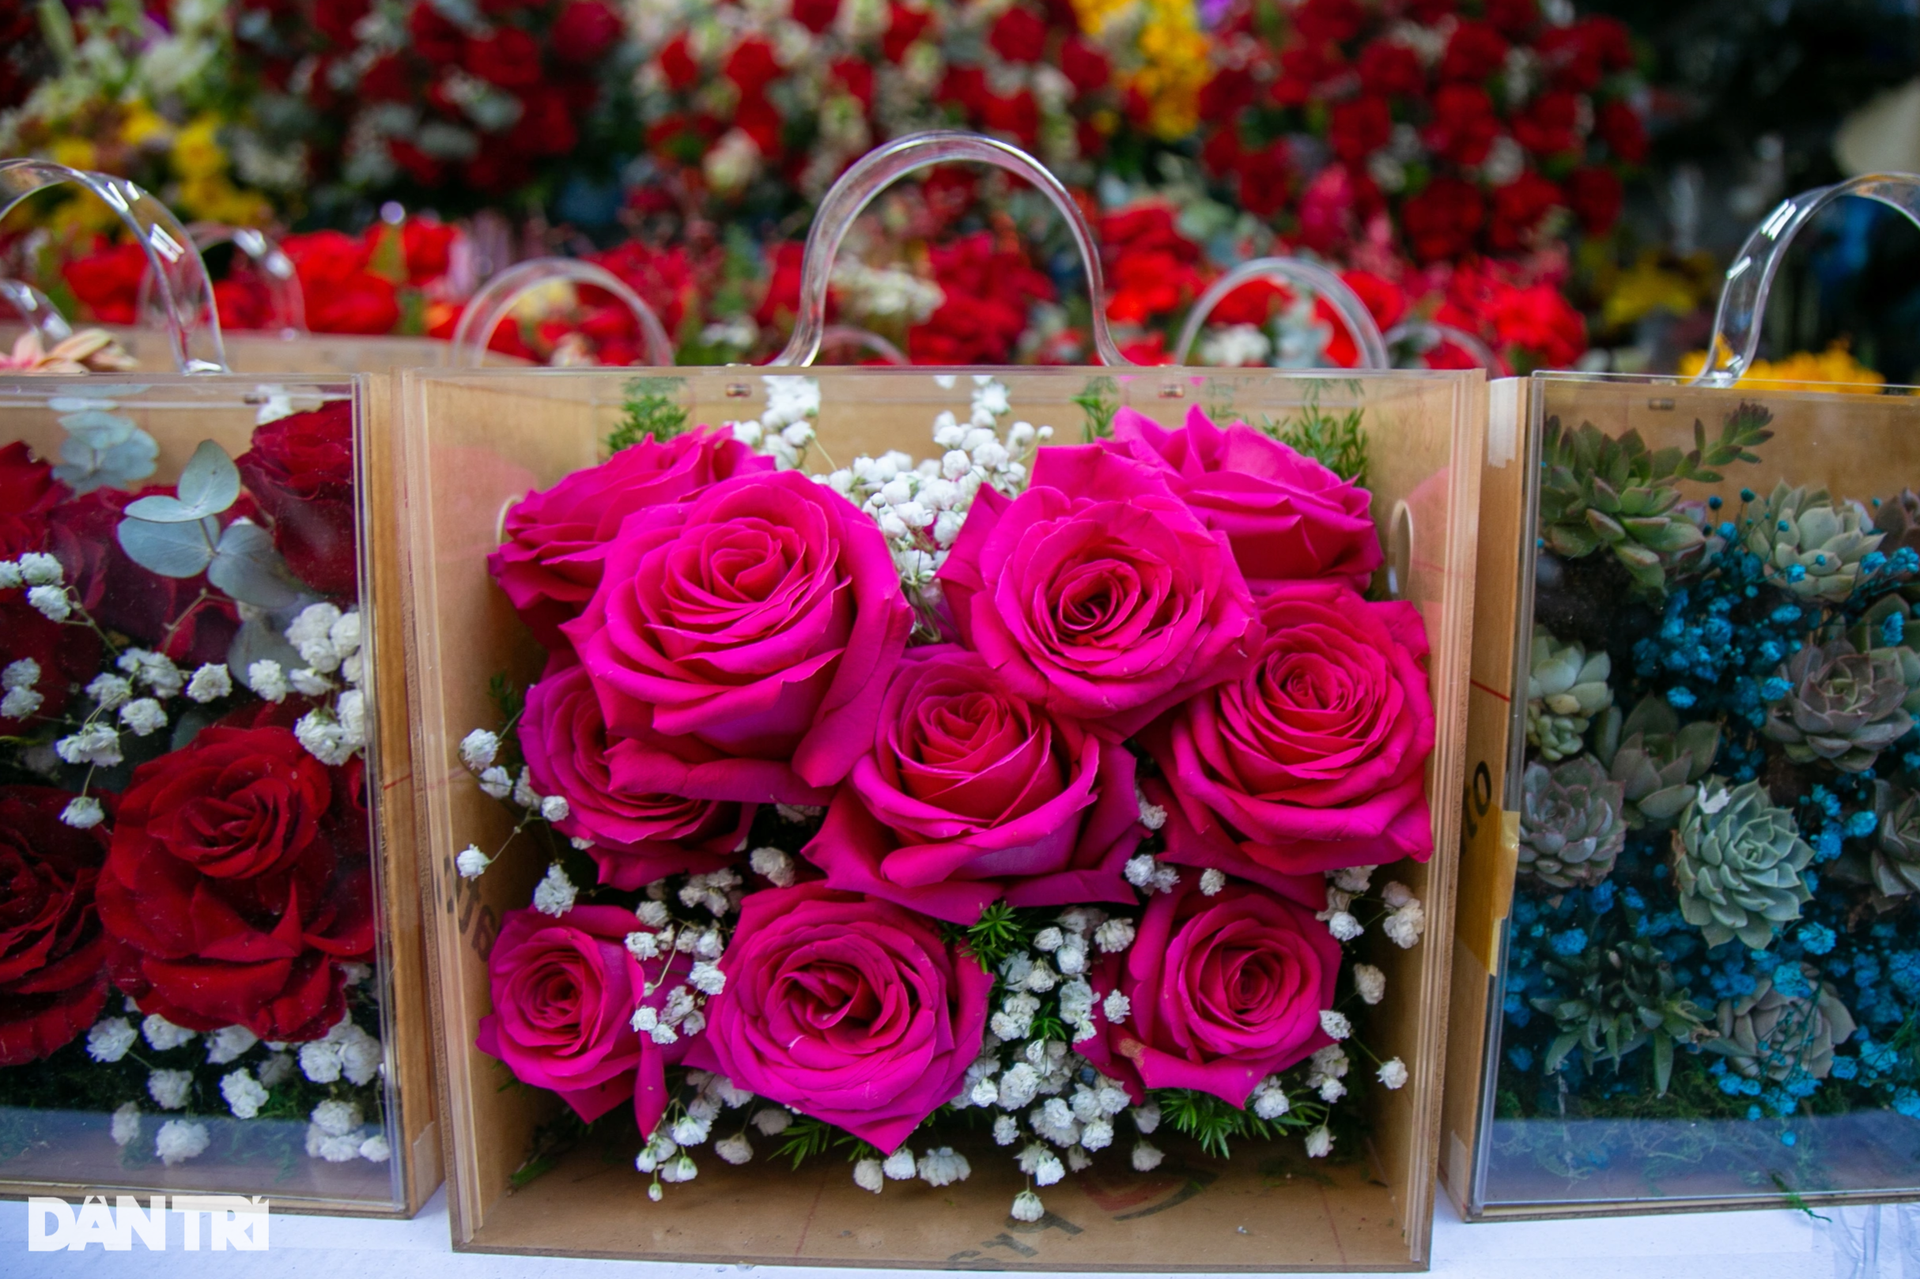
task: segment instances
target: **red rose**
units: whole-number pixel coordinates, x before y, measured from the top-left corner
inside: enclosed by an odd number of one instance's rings
[[[1503,69],[1509,48],[1508,42],[1490,25],[1482,22],[1466,21],[1457,27],[1449,41],[1439,67],[1441,80],[1483,81]]]
[[[603,464],[572,473],[551,488],[531,493],[509,510],[503,523],[507,541],[487,558],[490,571],[542,644],[551,649],[567,644],[557,627],[580,613],[599,585],[605,550],[628,515],[644,508],[679,501],[733,475],[774,470],[771,458],[757,455],[723,428],[691,431],[662,442],[648,439],[619,452]]]
[[[1391,136],[1393,123],[1390,111],[1384,98],[1364,96],[1335,105],[1331,111],[1328,138],[1336,155],[1349,164],[1360,164],[1374,151],[1388,142]]]
[[[1126,954],[1102,961],[1096,982],[1115,986],[1132,1004],[1124,1022],[1112,1024],[1098,1004],[1093,1018],[1102,1033],[1079,1046],[1103,1071],[1121,1079],[1137,1095],[1141,1088],[1182,1088],[1208,1092],[1239,1108],[1264,1078],[1295,1065],[1332,1041],[1321,1026],[1320,1013],[1334,1007],[1341,946],[1313,915],[1324,900],[1324,880],[1318,876],[1292,878],[1280,892],[1232,881],[1210,897],[1196,887],[1190,875],[1169,892],[1155,895],[1140,920],[1138,938]]]
[[[1306,0],[1293,14],[1293,25],[1300,36],[1310,43],[1340,42],[1352,39],[1360,30],[1366,17],[1357,0]]]
[[[1602,104],[1597,114],[1595,132],[1617,158],[1630,165],[1637,165],[1645,160],[1648,148],[1645,126],[1640,114],[1627,102],[1616,99]]]
[[[1085,720],[1123,737],[1197,690],[1234,676],[1262,637],[1253,602],[1225,535],[1209,529],[1155,468],[1099,447],[1047,447],[1037,456],[1031,486],[1012,501],[982,487],[940,576],[962,642],[982,653],[1012,692],[1063,716]]]
[[[1514,346],[1529,354],[1535,368],[1568,368],[1585,351],[1587,339],[1585,319],[1553,284],[1541,283],[1523,288],[1497,287],[1487,314],[1502,346]]]
[[[1101,446],[1151,468],[1210,530],[1227,538],[1235,562],[1251,589],[1264,590],[1277,582],[1338,577],[1363,590],[1383,557],[1369,510],[1370,494],[1309,458],[1241,422],[1219,427],[1196,406],[1189,410],[1183,430],[1165,430],[1130,407],[1120,410],[1113,420],[1113,438]]]
[[[1378,39],[1369,43],[1361,52],[1356,67],[1363,89],[1368,93],[1384,97],[1398,96],[1413,97],[1422,94],[1426,86],[1426,76],[1417,54],[1407,45],[1392,40]]]
[[[623,28],[620,16],[602,0],[571,0],[561,10],[549,32],[549,44],[556,56],[562,60],[578,64],[589,63],[599,58],[621,35]]]
[[[296,267],[305,297],[308,327],[316,332],[384,334],[392,331],[400,316],[394,284],[367,270],[371,246],[340,232],[324,231],[286,237],[281,246]]]
[[[874,70],[871,63],[862,59],[850,57],[837,60],[832,67],[834,77],[849,94],[860,102],[864,110],[871,110],[874,100]]]
[[[414,51],[431,63],[444,65],[458,63],[464,47],[464,36],[461,30],[441,14],[433,4],[422,3],[411,5],[407,20]]]
[[[1452,83],[1443,85],[1434,94],[1432,119],[1425,132],[1426,143],[1447,159],[1464,166],[1477,165],[1485,159],[1500,128],[1492,100],[1485,89],[1476,84]]]
[[[1562,91],[1549,91],[1538,96],[1512,123],[1513,137],[1526,149],[1540,156],[1553,156],[1581,149],[1581,140],[1578,130],[1581,111],[1579,98],[1574,94]]]
[[[877,526],[846,499],[794,472],[752,472],[716,482],[684,502],[644,507],[627,518],[606,550],[604,575],[584,614],[562,625],[593,681],[611,730],[621,736],[664,734],[732,758],[702,768],[711,784],[695,790],[686,775],[687,756],[654,750],[657,780],[619,778],[628,789],[745,802],[822,802],[790,796],[837,784],[869,746],[887,680],[899,659],[913,622],[889,550]]]
[[[1398,284],[1372,272],[1361,270],[1341,271],[1341,279],[1358,295],[1377,325],[1385,332],[1395,326],[1406,313],[1409,305],[1407,294]]]
[[[451,251],[459,232],[452,226],[424,216],[408,218],[401,229],[401,241],[409,283],[423,285],[447,274],[451,265]]]
[[[816,34],[823,32],[837,19],[842,0],[792,0],[790,11],[792,18]]]
[[[1622,181],[1608,168],[1597,166],[1587,166],[1576,170],[1566,179],[1565,190],[1568,204],[1580,221],[1587,234],[1597,237],[1606,234],[1618,220],[1623,203]]]
[[[337,47],[349,49],[358,44],[352,28],[368,13],[372,0],[316,0],[313,9],[313,26]]]
[[[719,870],[732,863],[745,845],[755,809],[753,805],[688,799],[677,795],[630,791],[617,784],[618,759],[633,744],[609,741],[599,703],[583,667],[558,657],[543,677],[528,689],[519,735],[535,790],[567,799],[570,815],[554,824],[565,836],[592,841],[588,851],[599,868],[600,883],[631,891],[666,875]]]
[[[1286,143],[1282,139],[1259,151],[1246,154],[1239,164],[1239,189],[1242,206],[1257,217],[1271,217],[1286,207],[1291,195],[1293,174]],[[1219,137],[1231,137],[1227,132]]]
[[[250,449],[235,461],[251,495],[273,521],[274,544],[298,579],[324,595],[357,599],[358,569],[355,525],[353,411],[350,401],[334,401],[319,409],[282,418],[256,427]]]
[[[893,3],[890,7],[889,25],[882,42],[882,51],[889,63],[898,63],[908,46],[920,38],[933,21],[933,14],[929,8],[913,7],[900,3]]]
[[[1550,74],[1550,82],[1556,87],[1579,93],[1592,92],[1607,75],[1631,68],[1634,60],[1630,33],[1623,23],[1610,17],[1590,16],[1565,27],[1554,27],[1543,32],[1537,44],[1537,50]]]
[[[1423,263],[1457,258],[1469,251],[1484,220],[1485,212],[1479,189],[1462,179],[1444,176],[1435,179],[1402,206],[1403,228],[1415,257]]]
[[[1527,246],[1543,218],[1564,201],[1557,185],[1530,169],[1510,183],[1494,188],[1492,220],[1488,236],[1489,245],[1497,250],[1511,252]]]
[[[700,64],[692,57],[688,37],[683,33],[675,36],[662,47],[657,56],[657,62],[669,88],[679,92],[689,89],[698,81],[701,72]]]
[[[779,77],[780,71],[772,46],[765,40],[758,37],[748,37],[737,44],[726,60],[724,73],[743,94],[761,92],[768,83]]]
[[[981,655],[950,645],[910,647],[886,693],[873,750],[859,759],[804,856],[826,871],[828,885],[892,901],[953,922],[970,923],[997,897],[1023,907],[1133,899],[1120,871],[1142,836],[1134,784],[1135,760],[1128,750],[1007,692]]]
[[[549,86],[540,86],[526,90],[521,93],[523,112],[507,135],[507,145],[520,154],[530,156],[554,156],[569,154],[579,141],[572,114],[563,91]]]
[[[989,34],[989,45],[1010,63],[1030,63],[1039,61],[1044,54],[1047,29],[1043,20],[1029,10],[1017,5],[1006,10],[994,23]]]
[[[108,944],[94,909],[94,886],[108,849],[105,826],[79,831],[59,822],[59,814],[74,797],[63,789],[0,785],[0,1066],[19,1065],[46,1057],[88,1029],[100,1011],[108,993],[105,965]]]
[[[1037,143],[1039,128],[1039,110],[1037,101],[1031,91],[1023,88],[1010,95],[989,94],[980,113],[982,122],[987,128],[1011,135],[1024,146],[1031,147]]]
[[[1487,22],[1497,30],[1510,38],[1521,38],[1539,22],[1539,11],[1535,0],[1486,0],[1485,15]]]
[[[265,1040],[301,1040],[319,1037],[340,1020],[345,1008],[341,962],[370,958],[374,940],[370,865],[363,856],[345,856],[324,828],[334,801],[334,779],[284,727],[243,728],[218,725],[202,731],[189,746],[138,766],[122,799],[98,896],[101,920],[115,944],[111,964],[115,979],[145,1010],[197,1031],[243,1024]]]
[[[466,69],[476,76],[502,88],[521,89],[539,84],[542,77],[540,47],[532,36],[516,27],[501,26],[485,37],[468,37],[463,58]]]
[[[668,1104],[665,1065],[679,1062],[694,1041],[689,1035],[664,1048],[635,1030],[630,1021],[638,1005],[662,1011],[674,982],[667,978],[668,960],[638,961],[622,943],[637,924],[633,912],[619,907],[582,903],[555,920],[531,909],[508,911],[488,960],[492,1010],[480,1020],[475,1046],[505,1063],[521,1082],[554,1091],[588,1123],[631,1098],[642,1134],[652,1134]]]
[[[136,322],[135,312],[139,285],[148,268],[148,257],[138,244],[121,244],[66,262],[61,269],[62,277],[74,294],[90,311],[94,319],[102,323],[128,325]]]
[[[1199,111],[1201,120],[1226,126],[1230,133],[1232,119],[1241,111],[1258,100],[1259,86],[1250,70],[1242,67],[1220,67],[1200,91]],[[1080,39],[1076,36],[1069,46]]]

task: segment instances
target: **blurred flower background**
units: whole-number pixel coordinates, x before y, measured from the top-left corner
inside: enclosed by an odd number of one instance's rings
[[[1027,147],[1062,177],[1096,230],[1108,273],[1107,311],[1130,358],[1164,362],[1197,298],[1235,263],[1276,253],[1312,259],[1342,273],[1408,365],[1674,370],[1705,345],[1722,270],[1745,234],[1782,196],[1859,171],[1920,168],[1920,24],[1915,0],[648,0],[34,0],[0,0],[0,150],[132,177],[192,221],[269,230],[296,266],[312,331],[450,336],[473,290],[515,260],[560,253],[602,264],[657,310],[684,363],[767,359],[782,345],[798,296],[801,245],[815,205],[836,176],[874,144],[925,127],[975,128]],[[1048,205],[1018,181],[964,167],[936,170],[887,191],[853,232],[834,275],[832,319],[881,337],[918,363],[1088,362],[1090,309],[1070,239]],[[1818,222],[1784,272],[1764,344],[1777,376],[1908,381],[1920,359],[1918,231],[1882,207],[1849,200]],[[0,273],[38,283],[77,321],[134,323],[144,261],[99,202],[58,190],[36,197],[0,226]],[[1353,364],[1358,349],[1324,300],[1259,280],[1229,294],[1207,319],[1192,360],[1302,367]],[[495,349],[537,360],[639,362],[644,345],[635,319],[610,293],[562,284],[528,298],[493,336]],[[223,322],[239,329],[276,324],[267,277],[229,245],[211,250]],[[828,357],[879,358],[871,342]]]

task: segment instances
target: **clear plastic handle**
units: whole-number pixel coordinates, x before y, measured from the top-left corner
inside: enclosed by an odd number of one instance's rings
[[[294,264],[275,240],[263,231],[252,228],[237,228],[214,222],[194,222],[186,227],[197,249],[203,254],[211,248],[230,243],[250,260],[265,282],[271,315],[269,326],[283,337],[291,338],[306,335],[304,292]],[[145,322],[153,305],[153,273],[150,268],[142,277],[135,313]]]
[[[1388,347],[1407,341],[1416,342],[1422,354],[1441,344],[1455,345],[1465,351],[1479,366],[1495,376],[1506,376],[1506,364],[1487,344],[1474,334],[1453,326],[1417,320],[1397,325],[1383,336]]]
[[[47,295],[32,284],[14,278],[0,278],[0,299],[12,307],[30,327],[40,335],[43,345],[49,348],[72,336],[73,331],[70,324]]]
[[[1175,365],[1184,365],[1203,325],[1218,304],[1237,289],[1255,281],[1277,281],[1306,290],[1327,301],[1353,338],[1360,357],[1359,369],[1383,371],[1392,367],[1385,339],[1362,300],[1335,272],[1321,265],[1294,258],[1275,256],[1253,259],[1240,264],[1216,280],[1196,302],[1183,325],[1174,353]]]
[[[1920,176],[1905,174],[1872,174],[1855,177],[1834,185],[1801,193],[1782,202],[1751,234],[1728,271],[1716,313],[1707,362],[1691,384],[1722,387],[1734,385],[1753,364],[1760,338],[1761,324],[1773,280],[1794,237],[1813,217],[1840,198],[1855,196],[1872,199],[1898,211],[1920,227]]]
[[[191,236],[170,210],[138,185],[116,176],[78,170],[42,159],[0,159],[0,218],[40,189],[71,182],[108,203],[144,250],[156,281],[158,302],[175,366],[183,373],[226,371],[226,358],[210,281]]]
[[[1112,340],[1105,316],[1102,272],[1092,233],[1064,185],[1042,164],[1022,149],[986,136],[964,131],[938,130],[905,135],[873,150],[851,166],[827,192],[812,223],[805,246],[796,324],[788,344],[772,363],[777,366],[806,367],[816,358],[826,330],[825,314],[831,270],[844,236],[867,205],[892,182],[921,169],[949,162],[975,162],[990,165],[1026,179],[1046,197],[1065,220],[1083,259],[1091,304],[1091,329],[1096,358],[1105,366],[1129,365]]]
[[[900,348],[882,335],[855,326],[831,325],[822,330],[821,349],[828,350],[847,347],[872,354],[888,365],[903,366],[910,364],[910,360]]]
[[[640,327],[649,365],[664,368],[674,365],[674,348],[656,312],[627,284],[604,267],[577,259],[546,257],[521,262],[497,274],[472,296],[463,312],[453,337],[455,366],[481,367],[492,335],[524,296],[545,284],[561,281],[598,288],[614,295],[632,312]]]

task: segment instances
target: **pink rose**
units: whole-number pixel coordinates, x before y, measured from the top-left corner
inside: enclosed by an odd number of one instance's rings
[[[667,960],[640,962],[625,948],[624,937],[638,927],[634,913],[618,907],[580,904],[556,920],[529,908],[507,912],[488,961],[493,1011],[480,1019],[476,1047],[505,1063],[519,1081],[556,1092],[588,1123],[631,1098],[642,1134],[651,1134],[667,1104],[665,1068],[685,1054],[687,1040],[663,1047],[634,1031],[630,1021],[639,1006],[664,1007],[668,981],[650,995],[643,994],[649,980],[657,980]]]
[[[1280,893],[1233,881],[1211,898],[1199,892],[1196,876],[1184,876],[1172,892],[1155,895],[1144,911],[1117,985],[1132,1007],[1122,1023],[1108,1022],[1102,1005],[1095,1005],[1100,1036],[1077,1046],[1106,1073],[1146,1088],[1182,1088],[1206,1091],[1240,1107],[1263,1078],[1290,1067],[1333,1040],[1321,1029],[1319,1012],[1333,1007],[1341,948],[1313,913],[1324,901],[1324,879],[1317,875],[1294,877]]]
[[[727,984],[706,1006],[708,1026],[689,1051],[688,1064],[721,1072],[735,1085],[846,1130],[891,1153],[924,1119],[958,1092],[968,1067],[980,1053],[992,978],[971,955],[949,949],[930,920],[891,904],[840,892],[815,882],[746,896],[734,935],[719,963]]]
[[[1120,870],[1142,835],[1134,786],[1134,759],[1128,751],[1005,691],[980,655],[950,644],[909,648],[886,692],[873,750],[855,763],[848,786],[839,791],[820,834],[803,852],[826,871],[828,885],[878,896],[953,922],[971,923],[988,903],[1003,896],[1017,905],[1061,905],[1093,900],[1132,901]]]
[[[1279,583],[1259,601],[1267,635],[1250,670],[1191,699],[1147,734],[1146,741],[1192,825],[1203,832],[1218,823],[1253,861],[1285,872],[1301,873],[1431,856],[1432,835],[1424,788],[1424,765],[1434,743],[1435,723],[1424,664],[1429,645],[1417,609],[1405,602],[1369,603],[1342,582]]]
[[[1243,577],[1257,590],[1272,581],[1343,577],[1363,592],[1384,558],[1370,512],[1370,494],[1312,459],[1242,422],[1218,427],[1197,407],[1190,408],[1184,429],[1167,431],[1131,408],[1122,408],[1113,419],[1113,440],[1104,446],[1160,471],[1174,495],[1186,501],[1209,529],[1226,534]]]
[[[647,507],[677,502],[715,482],[739,474],[773,469],[773,459],[754,453],[724,429],[701,428],[660,443],[650,439],[617,452],[605,463],[572,473],[548,490],[533,492],[509,510],[503,524],[508,540],[488,557],[489,570],[539,641],[550,649],[564,643],[558,626],[580,614],[600,581],[604,544],[611,540],[628,514]]]
[[[625,739],[609,745],[600,705],[584,669],[568,657],[556,657],[541,680],[528,689],[518,734],[536,792],[563,797],[570,815],[554,824],[566,836],[593,841],[588,851],[599,867],[600,883],[630,891],[669,874],[710,872],[728,866],[743,848],[755,806],[718,801],[688,799],[674,793],[627,790],[612,776],[617,758],[640,748]]]
[[[981,652],[1013,692],[1058,714],[1096,722],[1117,736],[1129,736],[1167,707],[1239,671],[1261,639],[1251,597],[1223,536],[1210,531],[1149,467],[1094,446],[1041,449],[1029,489],[1011,502],[983,487],[940,575],[962,641]]]
[[[645,738],[667,772],[706,753],[756,762],[757,769],[707,769],[699,789],[647,780],[654,774],[616,777],[629,788],[743,802],[784,800],[792,791],[832,786],[870,746],[881,697],[913,623],[889,550],[877,526],[842,496],[796,472],[757,472],[718,482],[685,502],[646,508],[628,516],[606,551],[604,576],[584,614],[561,627],[580,653],[613,735]],[[683,747],[658,739],[691,738]]]

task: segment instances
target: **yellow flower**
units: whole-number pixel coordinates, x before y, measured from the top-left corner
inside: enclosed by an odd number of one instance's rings
[[[215,222],[236,227],[255,227],[264,225],[271,220],[272,212],[268,203],[259,193],[239,191],[223,174],[207,177],[188,177],[179,184],[178,203],[190,218]]]
[[[120,140],[131,148],[140,148],[152,142],[167,142],[171,139],[172,125],[144,101],[137,101],[128,106],[120,124]]]
[[[1174,142],[1192,133],[1199,123],[1198,99],[1211,74],[1208,37],[1199,30],[1192,0],[1147,0],[1149,16],[1136,42],[1146,64],[1133,78],[1132,85],[1150,104],[1148,127],[1160,139]]]
[[[1846,341],[1838,339],[1821,354],[1801,352],[1779,361],[1756,360],[1737,384],[1743,390],[1791,390],[1805,383],[1832,384],[1829,389],[1852,394],[1878,394],[1885,383],[1884,376],[1860,364],[1851,354]],[[1705,364],[1705,352],[1693,352],[1681,359],[1680,373],[1685,377],[1695,377]]]
[[[205,178],[223,173],[227,165],[227,156],[217,139],[219,123],[213,116],[203,115],[181,130],[174,139],[172,151],[172,166],[184,179]]]
[[[1071,0],[1073,10],[1081,30],[1085,34],[1098,37],[1121,15],[1133,8],[1138,0]]]
[[[90,170],[98,168],[98,150],[91,141],[81,137],[60,137],[53,140],[48,149],[49,157],[56,162],[75,169]]]
[[[1619,277],[1615,286],[1608,294],[1603,305],[1601,321],[1604,329],[1615,329],[1630,325],[1649,314],[1663,310],[1675,315],[1688,315],[1703,301],[1698,282],[1683,273],[1662,264],[1657,255],[1647,254]]]

